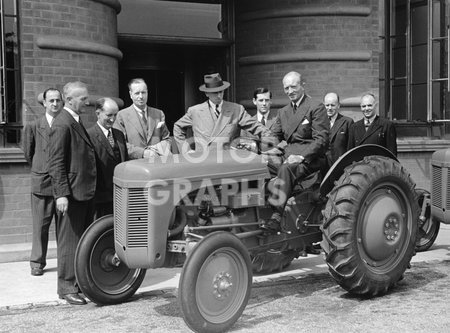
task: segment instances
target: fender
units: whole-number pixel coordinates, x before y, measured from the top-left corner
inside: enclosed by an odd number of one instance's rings
[[[320,186],[320,194],[323,198],[331,191],[334,186],[334,182],[339,179],[343,172],[346,167],[354,162],[360,161],[366,156],[375,155],[387,157],[398,161],[397,157],[389,150],[381,146],[373,144],[367,144],[365,145],[358,146],[348,151],[339,158],[328,171],[323,180]]]

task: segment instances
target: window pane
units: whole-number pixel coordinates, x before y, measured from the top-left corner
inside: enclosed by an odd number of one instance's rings
[[[441,81],[439,82],[434,82],[432,85],[432,115],[433,119],[439,120],[446,119],[450,119],[450,112],[448,102],[447,81]]]
[[[395,120],[405,120],[407,117],[407,97],[405,80],[394,80],[392,88],[392,118]]]
[[[411,48],[411,58],[412,64],[411,68],[412,76],[411,81],[412,79],[412,84],[422,83],[426,83],[427,79],[427,45],[415,46]],[[426,101],[426,94],[425,96],[424,95]]]
[[[393,49],[392,54],[392,74],[393,78],[404,77],[406,76],[406,48],[402,48],[398,49]]]
[[[413,85],[411,91],[411,97],[412,119],[409,120],[418,121],[427,121],[427,83],[423,83],[425,84]]]
[[[427,10],[427,6],[425,2],[421,5],[413,8],[411,8],[411,39],[412,45],[421,44],[426,44],[427,42],[428,25],[427,14],[428,16]]]
[[[119,34],[132,34],[151,35],[210,38],[222,38],[222,34],[219,27],[222,19],[222,5],[215,3],[210,4],[206,3],[181,2],[169,1],[135,0],[122,1],[122,10],[118,16],[118,30]]]
[[[14,69],[18,67],[18,62],[19,58],[18,49],[16,19],[12,18],[5,18],[4,22],[5,26],[5,53],[6,51],[5,58],[5,64],[6,68]]]
[[[4,12],[6,15],[15,15],[16,13],[16,0],[3,0],[3,4]]]
[[[432,45],[433,45],[432,50],[432,79],[445,78],[447,77],[447,72],[445,54],[446,47],[447,41],[445,40],[441,40],[439,41],[434,41]]]

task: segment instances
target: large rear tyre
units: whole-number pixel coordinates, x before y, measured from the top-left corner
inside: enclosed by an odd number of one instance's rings
[[[145,276],[146,269],[130,269],[123,263],[119,262],[115,256],[114,241],[113,216],[109,215],[96,220],[84,233],[78,245],[75,256],[75,271],[78,284],[81,290],[86,297],[97,304],[101,305],[114,304],[124,302],[134,294],[141,284]]]
[[[252,275],[250,258],[246,248],[236,236],[230,233],[219,231],[207,235],[193,248],[186,261],[180,277],[179,288],[179,300],[184,320],[191,329],[196,332],[222,332],[227,330],[238,320],[246,306],[250,295],[252,280]]]
[[[428,250],[434,243],[438,235],[440,228],[440,222],[436,220],[431,218],[431,207],[428,205],[425,209],[425,221],[419,221],[418,235],[415,248],[417,252],[422,252]],[[430,193],[423,189],[416,190],[418,197],[418,201],[419,207],[422,207],[424,201],[424,197]]]
[[[384,293],[401,279],[414,253],[419,209],[414,189],[415,185],[404,168],[395,160],[379,156],[369,156],[358,162],[348,166],[328,196],[328,200],[324,212],[323,239],[321,245],[324,251],[331,276],[346,290],[355,294],[371,296]]]

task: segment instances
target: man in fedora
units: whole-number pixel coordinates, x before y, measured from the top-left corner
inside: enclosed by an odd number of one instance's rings
[[[180,152],[186,152],[192,149],[192,142],[188,142],[186,135],[188,128],[192,128],[195,150],[200,150],[221,147],[225,145],[230,144],[232,140],[240,135],[241,128],[258,137],[268,137],[267,142],[271,142],[272,136],[270,130],[260,123],[255,121],[245,110],[243,106],[241,105],[223,100],[224,92],[230,85],[230,83],[222,80],[219,73],[204,75],[204,84],[199,87],[200,91],[204,92],[208,100],[205,102],[188,108],[187,113],[174,124],[173,134],[179,148]]]

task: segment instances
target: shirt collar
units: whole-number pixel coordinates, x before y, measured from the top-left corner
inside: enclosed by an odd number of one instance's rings
[[[144,110],[142,110],[139,108],[134,104],[133,105],[134,109],[140,114],[142,115],[142,113],[147,111],[147,105]]]
[[[216,103],[215,105],[211,100],[208,100],[209,105],[214,111],[216,107]],[[222,101],[218,104],[218,108],[219,112],[221,112],[223,103],[223,101]]]
[[[263,117],[267,122],[268,117],[267,114],[264,115],[258,112],[257,113],[257,119],[260,123]]]
[[[370,124],[368,125],[373,124],[371,123],[375,120],[376,116],[377,115],[373,116],[374,117],[367,119],[368,118],[364,118],[364,124]]]
[[[64,109],[70,113],[75,120],[75,121],[79,123],[80,117],[79,115],[72,110],[67,107],[64,107]]]
[[[335,113],[332,117],[329,118],[330,122],[333,122],[334,123],[337,118],[338,114],[339,113]]]
[[[105,128],[98,122],[97,123],[98,125],[106,137],[108,137],[109,130]]]
[[[46,112],[45,115],[47,121],[49,125],[50,128],[54,119],[54,117],[50,115]]]
[[[296,102],[294,103],[293,101],[292,104],[293,106],[295,103],[296,107],[297,108],[298,108],[303,100],[305,96],[305,94],[303,94],[301,98]]]

